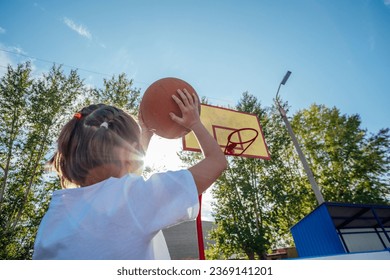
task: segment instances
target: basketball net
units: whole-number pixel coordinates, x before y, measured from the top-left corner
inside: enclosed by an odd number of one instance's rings
[[[227,155],[241,156],[252,144],[256,139],[258,135],[258,131],[252,128],[242,128],[240,129],[234,130],[233,132],[229,134],[225,148],[224,152],[226,156]],[[242,140],[241,135],[240,133],[245,131],[246,132],[251,131],[255,134],[252,135],[254,136],[249,139],[245,141]],[[232,138],[236,139],[237,140],[233,140]]]

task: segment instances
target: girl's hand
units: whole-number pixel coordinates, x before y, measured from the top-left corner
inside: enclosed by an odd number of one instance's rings
[[[171,96],[178,105],[181,111],[183,117],[179,117],[171,111],[170,115],[171,119],[177,123],[187,128],[192,130],[196,125],[200,123],[199,108],[199,101],[195,93],[190,94],[186,89],[181,90],[179,88],[176,92],[180,95],[180,99],[175,95]]]

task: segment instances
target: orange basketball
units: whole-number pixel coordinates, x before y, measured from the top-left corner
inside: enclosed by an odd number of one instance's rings
[[[170,139],[174,139],[182,137],[187,134],[189,130],[173,121],[169,115],[171,111],[181,118],[182,114],[180,109],[172,97],[172,95],[176,95],[180,98],[179,94],[177,92],[178,89],[186,89],[189,93],[193,93],[197,94],[193,87],[189,84],[181,79],[169,77],[158,80],[150,85],[146,90],[141,100],[140,109],[142,115],[143,121],[148,128],[154,131],[154,133],[162,137]],[[199,105],[199,113],[200,111],[200,103]]]

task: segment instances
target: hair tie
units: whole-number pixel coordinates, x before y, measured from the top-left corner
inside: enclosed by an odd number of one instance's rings
[[[82,114],[79,112],[78,112],[74,114],[74,118],[78,119],[79,121],[82,117]]]
[[[104,127],[104,128],[108,129],[108,123],[106,121],[104,122],[100,125],[100,127]]]

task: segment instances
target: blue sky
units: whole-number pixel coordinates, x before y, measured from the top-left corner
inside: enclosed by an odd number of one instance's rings
[[[85,0],[0,0],[0,76],[4,73],[8,64],[16,65],[20,61],[31,60],[36,74],[46,71],[52,66],[52,62],[66,65],[63,69],[77,68],[88,85],[101,86],[103,79],[125,72],[142,92],[155,80],[170,76],[181,78],[193,85],[199,95],[206,96],[213,105],[234,106],[245,91],[255,95],[264,106],[271,106],[278,86],[287,70],[292,71],[292,75],[280,92],[283,99],[289,102],[292,113],[316,103],[339,108],[342,114],[360,114],[363,127],[374,133],[390,124],[389,105],[390,101],[390,0],[235,0],[199,0],[165,1]],[[172,151],[177,150],[177,142],[161,140],[152,142],[149,151],[156,163],[177,165],[179,160],[171,157]],[[208,203],[203,214],[209,216],[210,209]],[[161,152],[161,145],[168,147]]]
[[[347,0],[337,1],[315,0],[282,0],[198,1],[188,0],[142,1],[122,0],[102,1],[68,0],[64,1],[34,0],[0,0],[0,74],[4,73],[6,64],[20,62],[32,57],[36,72],[45,71],[53,64],[44,61],[51,61],[79,68],[80,74],[88,84],[100,86],[103,79],[123,72],[135,80],[135,86],[143,90],[154,81],[162,77],[173,76],[181,78],[191,83],[201,96],[206,96],[212,104],[222,106],[235,105],[244,91],[256,95],[264,106],[270,106],[278,85],[287,70],[293,71],[289,81],[281,90],[281,96],[290,103],[292,112],[305,108],[314,103],[338,107],[344,115],[359,114],[363,122],[362,126],[375,133],[381,128],[389,126],[390,114],[387,106],[390,102],[389,74],[390,70],[390,0]]]

